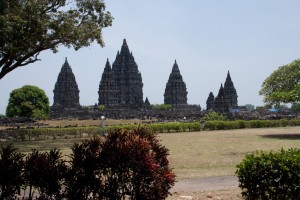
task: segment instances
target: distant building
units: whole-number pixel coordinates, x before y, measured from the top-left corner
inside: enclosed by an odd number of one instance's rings
[[[54,102],[52,108],[54,110],[62,110],[60,111],[67,110],[75,110],[80,108],[81,107],[79,101],[79,91],[78,86],[76,82],[75,77],[69,64],[66,57],[65,62],[62,67],[57,79],[54,90]]]
[[[114,107],[118,106],[121,107],[134,108],[138,109],[144,107],[143,92],[143,86],[141,73],[139,72],[138,68],[131,51],[130,53],[126,40],[124,38],[120,53],[118,52],[115,60],[111,69],[109,62],[107,61],[102,77],[99,87],[99,99],[98,104],[101,105],[102,104],[108,107]]]
[[[222,113],[227,113],[235,111],[235,113],[238,108],[238,99],[237,101],[238,96],[230,75],[229,71],[228,71],[224,86],[221,84],[218,94],[215,98],[212,92],[210,92],[209,96],[206,102],[207,107],[206,105],[207,110],[213,110]]]
[[[176,61],[176,59],[174,64],[167,83],[166,86],[164,96],[164,104],[169,104],[174,106],[181,105],[187,105],[187,94],[188,94],[185,82],[184,82],[178,66]]]

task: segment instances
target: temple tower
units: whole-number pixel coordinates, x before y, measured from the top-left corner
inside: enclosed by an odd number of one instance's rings
[[[238,107],[237,94],[236,90],[232,81],[231,78],[229,71],[228,71],[226,79],[224,86],[225,99],[226,97],[229,104],[229,109],[234,109]]]
[[[176,60],[173,66],[172,71],[169,77],[168,81],[166,85],[164,96],[164,104],[179,105],[187,105],[187,94],[188,94],[185,82],[184,82],[178,66]]]
[[[75,110],[79,108],[80,108],[79,99],[79,91],[78,86],[76,82],[75,77],[69,64],[66,57],[65,62],[66,63],[64,63],[58,76],[57,81],[55,85],[55,87],[53,91],[54,93],[54,102],[52,107],[53,109],[66,110]]]
[[[146,96],[146,98],[144,103],[144,107],[148,109],[152,107],[151,106],[150,102]]]
[[[130,53],[126,40],[124,38],[120,53],[118,52],[115,60],[112,66],[112,70],[114,74],[116,83],[117,85],[118,93],[117,97],[119,105],[128,107],[142,107],[144,103],[143,98],[143,86],[141,73],[139,72],[138,68],[131,51]]]
[[[115,77],[108,59],[107,60],[103,74],[102,73],[102,78],[99,85],[98,96],[99,94],[98,104],[100,105],[104,105],[108,107],[118,105],[118,97],[117,99],[118,92],[117,85],[115,79]]]
[[[229,102],[227,98],[225,96],[225,92],[222,84],[221,84],[218,95],[217,96],[215,99],[215,111],[222,113],[228,113],[229,111]]]
[[[208,99],[207,97],[206,106],[206,110],[214,110],[215,108],[215,98],[212,92],[210,92],[209,95]]]

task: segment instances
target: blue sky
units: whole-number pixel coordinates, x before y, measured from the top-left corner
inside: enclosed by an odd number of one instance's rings
[[[80,105],[94,105],[98,100],[98,87],[107,58],[113,63],[117,52],[121,47],[123,39],[126,38],[130,50],[132,51],[141,73],[144,85],[143,92],[152,104],[163,104],[163,95],[175,58],[188,89],[188,104],[200,104],[202,108],[206,107],[206,101],[210,91],[217,95],[221,83],[224,83],[228,69],[238,94],[238,105],[252,104],[256,106],[263,105],[262,98],[258,93],[264,79],[280,66],[291,62],[296,59],[300,58],[300,0],[253,0],[249,1],[237,0],[218,1],[214,0],[205,1],[199,0],[155,0],[151,1],[131,0],[115,0],[106,2],[107,8],[115,18],[112,27],[103,30],[103,35],[106,45],[103,49],[96,44],[78,51],[61,47],[56,55],[49,51],[40,54],[41,61],[18,69],[9,74],[0,81],[0,114],[4,114],[7,105],[10,92],[15,89],[27,84],[35,85],[44,90],[49,98],[51,106],[53,102],[53,88],[66,56],[73,70],[80,90]]]

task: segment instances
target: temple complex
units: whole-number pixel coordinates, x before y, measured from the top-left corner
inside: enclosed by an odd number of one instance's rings
[[[111,65],[108,59],[107,60],[100,81],[98,91],[98,102],[94,105],[81,107],[79,103],[79,90],[73,72],[66,58],[57,79],[54,90],[54,102],[51,108],[51,118],[70,118],[75,117],[83,119],[98,118],[101,116],[105,116],[109,118],[121,119],[136,118],[156,118],[172,120],[185,119],[196,119],[201,117],[201,109],[200,105],[190,105],[187,101],[187,88],[179,69],[177,62],[174,63],[165,88],[164,97],[164,104],[168,104],[172,106],[166,110],[160,110],[150,104],[149,98],[143,99],[143,87],[142,76],[138,69],[138,66],[129,48],[124,38],[121,48],[117,53],[115,60]],[[216,98],[211,91],[206,102],[207,106],[207,110],[214,110],[223,113],[228,113],[237,108],[237,93],[228,71],[224,86],[224,88],[222,83]]]
[[[75,110],[80,108],[81,107],[79,101],[79,91],[74,74],[73,73],[71,67],[68,62],[66,57],[65,62],[62,67],[57,79],[54,90],[54,102],[52,108],[52,110],[61,110],[59,111],[68,110]]]
[[[168,81],[166,85],[164,96],[164,104],[169,104],[173,106],[182,105],[187,105],[187,90],[185,82],[184,82],[178,66],[176,60],[173,66],[172,71],[169,77]]]
[[[138,67],[131,52],[129,50],[126,40],[124,39],[122,44],[121,51],[117,53],[116,57],[111,69],[109,62],[107,61],[102,77],[99,87],[99,98],[98,105],[104,105],[109,108],[110,107],[124,107],[134,109],[138,109],[144,107],[143,92],[143,86],[141,73],[139,72]]]
[[[229,71],[228,71],[227,76],[224,84],[224,88],[222,84],[221,85],[218,94],[215,98],[212,92],[210,92],[209,96],[206,102],[207,106],[206,110],[213,110],[222,113],[227,113],[232,112],[236,109],[238,108],[237,93],[231,78]]]

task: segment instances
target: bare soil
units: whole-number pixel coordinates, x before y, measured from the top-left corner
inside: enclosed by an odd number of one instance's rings
[[[243,199],[241,194],[241,190],[238,187],[238,181],[236,176],[220,176],[218,177],[208,177],[200,178],[182,179],[178,180],[175,185],[171,190],[171,195],[167,198],[168,200],[193,199],[228,199],[239,200]]]

